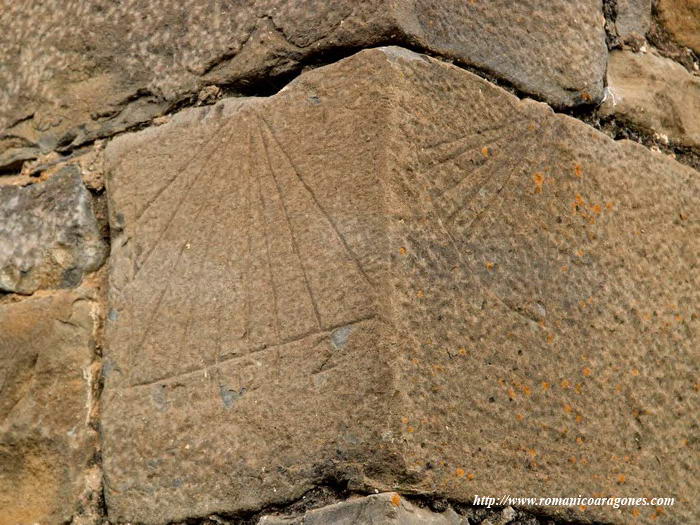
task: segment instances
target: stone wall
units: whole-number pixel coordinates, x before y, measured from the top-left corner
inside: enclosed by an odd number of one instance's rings
[[[0,525],[67,524],[472,524],[695,523],[700,519],[698,466],[700,251],[700,2],[694,0],[190,0],[174,3],[155,0],[0,1],[0,370]],[[503,501],[486,509],[475,497],[672,497],[675,504],[639,506],[559,505]]]

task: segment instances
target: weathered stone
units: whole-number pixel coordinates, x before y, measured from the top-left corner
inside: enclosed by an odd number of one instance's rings
[[[627,51],[613,51],[610,56],[608,68],[608,89],[606,98],[600,109],[602,115],[614,115],[650,133],[662,135],[663,140],[686,146],[700,146],[700,78],[691,74],[683,67],[674,61],[648,53],[638,54]]]
[[[0,187],[0,290],[22,293],[31,293],[41,288],[60,288],[73,287],[80,283],[84,273],[98,269],[106,256],[106,247],[99,232],[91,202],[91,196],[83,185],[79,171],[74,167],[68,167],[44,182],[25,187],[5,186]]]
[[[283,77],[299,69],[302,63],[364,46],[397,41],[408,42],[484,69],[556,105],[569,106],[601,98],[606,55],[600,0],[532,0],[526,3],[498,0],[468,2],[461,0],[381,0],[328,2],[324,0],[264,0],[237,2],[189,0],[177,2],[131,0],[113,1],[54,0],[11,3],[0,11],[0,83],[4,88],[0,93],[0,142],[19,139],[29,144],[21,151],[0,148],[0,167],[14,166],[33,151],[46,152],[55,148],[71,148],[102,136],[112,135],[161,114],[179,100],[214,82],[245,89],[252,83],[263,83],[255,89],[265,90],[273,77]]]
[[[94,419],[93,408],[94,394],[99,373],[94,362],[94,339],[96,304],[89,291],[69,292],[61,291],[52,296],[28,298],[20,302],[0,304],[0,510],[0,525],[25,525],[67,523],[79,511],[80,499],[90,482],[90,463],[96,450],[97,434],[90,427]]]
[[[664,26],[671,35],[677,42],[694,50],[696,53],[700,53],[700,0],[658,0],[657,9],[662,22]]]
[[[651,25],[651,11],[652,9],[651,0],[616,0],[616,16],[615,25],[618,35],[623,42],[635,42],[640,43],[644,42],[645,36]]]
[[[399,48],[381,48],[305,73],[273,98],[225,100],[212,107],[182,111],[162,126],[116,138],[106,149],[107,184],[113,233],[103,419],[106,495],[111,519],[157,523],[220,512],[248,511],[298,498],[319,482],[341,479],[360,489],[416,491],[465,501],[480,495],[671,495],[678,500],[663,516],[678,522],[698,521],[694,414],[698,413],[697,362],[700,179],[696,172],[632,142],[616,142],[575,119],[554,113],[544,104],[520,99],[465,71]],[[635,519],[630,509],[547,507],[555,515],[606,521],[651,523],[656,509],[643,506]]]
[[[395,493],[385,493],[353,499],[306,512],[304,515],[296,517],[265,516],[259,521],[259,525],[408,525],[469,525],[468,520],[460,518],[451,508],[442,513],[436,513],[424,508],[420,508],[408,502]]]

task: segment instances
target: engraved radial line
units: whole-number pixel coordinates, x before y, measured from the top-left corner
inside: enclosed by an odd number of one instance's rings
[[[274,275],[272,271],[272,262],[270,254],[269,239],[269,234],[265,217],[265,205],[261,189],[260,177],[257,178],[257,190],[260,209],[259,216],[262,218],[263,234],[265,242],[267,263],[270,282],[272,290],[273,296],[276,335],[279,342],[281,339],[281,335],[278,308],[278,303],[277,290],[274,279]],[[253,133],[251,129],[250,134],[251,138],[250,140],[253,145]],[[251,172],[252,170],[252,160],[251,162]]]
[[[429,165],[429,169],[433,169],[443,164],[457,159],[464,154],[475,149],[473,143],[468,145],[461,145],[457,147],[456,151],[437,161]],[[507,134],[503,134],[492,140],[486,139],[480,143],[488,142],[488,145],[495,145],[500,143],[505,140],[521,137],[527,133],[527,130],[517,129]],[[444,194],[460,184],[458,182],[457,184],[444,191]]]
[[[305,285],[311,301],[318,326],[322,328],[320,316],[316,301],[311,289],[306,269],[301,257],[300,252],[294,232],[289,216],[283,193],[275,174],[270,157],[267,144],[261,130],[260,131],[260,138],[262,142],[269,171],[273,179],[279,195],[285,217],[290,233],[293,249],[300,265],[304,279]]]
[[[371,285],[374,284],[364,269],[360,262],[358,257],[350,247],[329,213],[325,209],[320,203],[310,186],[306,183],[297,167],[281,144],[269,123],[261,115],[260,118],[264,123],[267,129],[288,163],[299,181],[311,197],[315,205],[329,223],[335,234],[338,239],[364,279]]]
[[[162,240],[166,233],[173,224],[173,220],[184,203],[186,198],[190,196],[190,190],[203,174],[207,165],[214,157],[214,151],[204,162],[200,170],[199,170],[185,190],[183,190],[182,194],[175,208],[170,215],[165,227],[160,231],[155,241],[147,251],[139,267],[136,271],[132,279],[133,281],[145,266],[149,260],[151,255]],[[222,124],[213,134],[217,134],[223,128]],[[230,138],[233,134],[233,130],[229,136],[229,137]]]
[[[251,334],[252,312],[252,303],[251,299],[252,293],[251,287],[252,277],[252,231],[253,225],[252,208],[253,186],[252,157],[253,151],[252,140],[253,134],[250,129],[250,124],[248,131],[246,166],[247,170],[247,213],[246,217],[247,225],[247,239],[248,243],[247,250],[247,261],[245,267],[246,307],[246,317],[244,325],[245,337],[249,339]]]
[[[139,213],[136,214],[135,220],[139,221],[143,215],[159,198],[181,175],[184,169],[188,167],[201,154],[202,154],[209,145],[227,123],[225,120],[217,129],[213,131],[211,135],[200,148],[197,149],[196,153],[181,164],[176,170],[176,174],[161,188],[155,194],[142,208]],[[197,174],[198,175],[204,168],[204,164]]]
[[[261,344],[251,349],[250,353],[266,352],[274,350],[284,345],[294,343],[315,335],[323,335],[328,337],[333,330],[341,327],[354,325],[371,320],[375,319],[377,315],[369,315],[359,318],[341,323],[343,324],[330,326],[324,330],[314,330],[295,336],[286,338],[273,345]],[[122,387],[119,389],[127,389],[151,385],[159,382],[177,378],[202,371],[212,367],[206,366],[201,368],[194,367],[170,376],[166,375],[158,378]],[[231,357],[218,362],[216,365],[223,365],[229,362],[245,358],[248,355]]]
[[[483,206],[482,210],[478,212],[475,218],[471,221],[467,227],[470,228],[476,221],[495,201],[500,193],[510,180],[514,170],[507,170],[508,174],[502,184],[496,189],[493,197]],[[452,221],[464,208],[467,202],[461,202],[456,208],[447,218],[448,221]],[[527,140],[532,134],[526,131],[519,135],[522,140]],[[493,169],[505,163],[497,160],[490,165],[494,171],[501,171]],[[480,189],[484,187],[492,181],[488,180],[480,186]]]
[[[166,293],[169,291],[173,281],[172,279],[168,279],[167,285],[163,289],[158,295],[154,309],[149,318],[142,336],[139,340],[138,344],[136,344],[130,349],[131,357],[129,360],[129,377],[133,376],[132,375],[134,355],[137,348],[141,348],[153,327],[156,323],[154,323],[155,318],[159,310]],[[180,262],[187,243],[182,243],[182,245],[177,253],[175,263],[172,269],[172,273],[176,270]],[[197,210],[194,217],[190,220],[195,223],[207,203],[204,200]],[[233,135],[233,129],[227,140],[227,141],[231,139]],[[172,224],[175,215],[174,213],[170,221]]]
[[[184,344],[189,344],[189,336],[193,318],[194,305],[196,296],[193,292],[188,298],[188,306],[189,312],[187,318],[183,340]],[[206,246],[202,256],[202,260],[198,267],[194,265],[197,270],[194,278],[190,281],[195,283],[202,282],[201,277],[203,274],[213,242],[206,242]],[[225,196],[228,194],[222,190],[225,186],[225,178],[220,175],[224,172],[225,162],[221,162],[219,170],[213,170],[212,174],[216,173],[219,176],[214,176],[213,180],[220,183],[221,191],[215,191],[212,187],[211,194],[214,195]],[[216,220],[215,207],[207,207],[207,211],[212,212],[204,217],[210,218],[210,224],[206,228],[203,220],[200,226],[201,231],[209,233],[213,231],[217,222]],[[230,139],[221,156],[225,160],[227,157],[226,152],[233,141]],[[206,365],[205,355],[200,352],[200,356],[204,364]],[[202,293],[207,293],[203,290]]]
[[[507,122],[500,122],[492,126],[464,135],[452,140],[448,140],[425,146],[425,150],[429,150],[453,144],[466,140],[474,138],[489,140],[489,138],[493,132],[501,131],[519,125],[517,124],[525,123],[528,119],[525,118]]]

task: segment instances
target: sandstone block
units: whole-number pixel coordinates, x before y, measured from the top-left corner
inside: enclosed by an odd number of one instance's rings
[[[214,513],[247,511],[295,499],[320,482],[341,479],[358,489],[417,491],[467,501],[476,494],[551,495],[670,495],[679,502],[658,517],[654,507],[616,510],[608,507],[546,509],[558,516],[617,522],[697,521],[694,416],[698,412],[697,363],[700,180],[695,171],[628,141],[616,142],[575,119],[553,113],[545,104],[520,99],[470,73],[398,47],[366,50],[333,65],[307,72],[274,97],[224,100],[213,107],[185,110],[162,126],[115,138],[105,151],[113,233],[103,415],[106,496],[111,519],[153,524]]]
[[[96,450],[96,433],[90,427],[95,414],[91,413],[98,374],[94,362],[95,301],[89,292],[62,291],[50,296],[27,298],[20,302],[0,304],[0,509],[0,525],[49,525],[68,522],[79,511],[80,499],[86,488],[89,467]]]
[[[658,13],[664,26],[675,40],[679,43],[690,48],[697,53],[700,53],[700,0],[659,0],[657,6]]]
[[[212,83],[232,85],[240,89],[263,82],[256,90],[268,89],[272,78],[289,75],[306,63],[345,53],[361,47],[400,40],[478,67],[556,105],[569,106],[601,99],[606,56],[600,0],[536,0],[525,3],[506,0],[476,1],[448,0],[371,0],[366,2],[311,0],[258,0],[244,3],[192,0],[177,2],[127,0],[122,2],[73,0],[57,2],[10,2],[0,10],[0,27],[6,28],[0,37],[0,107],[0,167],[13,168],[37,152],[74,147],[94,139],[114,134],[157,116],[177,102]]]
[[[60,288],[73,287],[79,284],[84,274],[98,268],[104,260],[107,250],[98,228],[90,194],[84,186],[78,168],[70,167],[59,172],[44,182],[25,187],[9,186],[0,186],[0,290],[27,294],[42,288]]]
[[[608,92],[600,111],[604,115],[614,115],[650,133],[657,133],[678,144],[696,147],[700,146],[700,78],[691,74],[683,67],[674,61],[648,53],[638,54],[627,51],[615,51],[610,54],[608,69]]]

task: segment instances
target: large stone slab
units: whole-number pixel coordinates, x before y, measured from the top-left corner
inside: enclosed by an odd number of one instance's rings
[[[99,230],[92,205],[92,197],[83,184],[79,170],[73,166],[60,171],[46,181],[25,187],[0,186],[0,290],[27,294],[42,288],[62,288],[73,287],[79,284],[84,274],[97,269],[105,259],[107,249]]]
[[[0,525],[24,525],[68,523],[79,513],[86,511],[85,499],[93,481],[90,470],[96,451],[97,434],[92,428],[95,424],[95,396],[99,375],[95,359],[95,335],[97,308],[94,293],[88,290],[62,292],[49,296],[27,298],[20,302],[0,304],[0,509]]]
[[[556,105],[568,106],[598,100],[602,95],[606,55],[602,12],[599,0],[539,0],[522,3],[506,0],[467,2],[460,0],[372,0],[361,2],[354,0],[263,0],[232,2],[190,0],[173,3],[160,0],[92,1],[73,0],[60,2],[10,2],[0,12],[0,85],[5,86],[0,95],[0,168],[15,169],[26,159],[56,148],[71,148],[103,136],[109,136],[161,114],[179,100],[214,82],[243,89],[255,82],[258,90],[269,89],[271,79],[295,72],[302,63],[348,53],[352,49],[389,42],[407,42],[484,69]]]
[[[113,235],[103,417],[106,494],[111,519],[159,523],[216,512],[254,510],[293,499],[323,480],[344,480],[357,489],[420,491],[465,501],[480,495],[660,495],[678,498],[660,519],[691,522],[699,516],[690,496],[698,491],[694,416],[697,412],[698,261],[700,180],[696,172],[631,142],[616,142],[577,120],[553,113],[546,105],[517,98],[470,73],[397,47],[371,50],[304,74],[279,94],[266,99],[231,99],[210,108],[182,111],[164,126],[119,137],[106,148],[107,182]],[[576,519],[652,522],[655,508],[546,509]]]
[[[607,75],[608,83],[607,97],[600,109],[602,115],[613,115],[634,125],[649,133],[663,135],[667,141],[686,146],[696,147],[700,146],[700,77],[691,74],[683,67],[675,61],[648,53],[640,54],[624,51],[613,51],[610,56]]]

